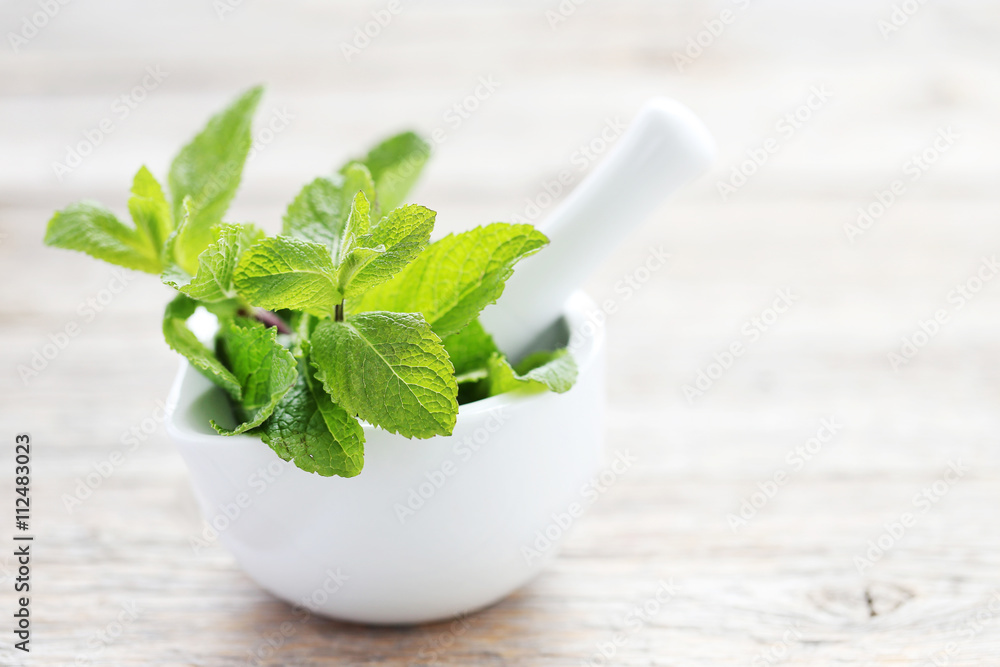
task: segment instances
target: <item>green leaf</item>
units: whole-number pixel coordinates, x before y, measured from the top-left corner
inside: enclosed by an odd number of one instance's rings
[[[462,330],[443,339],[443,344],[455,368],[458,384],[482,379],[488,375],[487,364],[491,357],[499,351],[491,336],[486,332],[477,318],[472,321]]]
[[[496,353],[488,360],[489,395],[495,395],[512,391],[534,392],[548,389],[558,393],[564,393],[572,387],[577,377],[577,366],[571,354],[565,348],[552,352],[540,352],[530,355],[513,368],[502,354]]]
[[[135,175],[128,206],[132,218],[139,232],[149,240],[149,244],[162,259],[164,246],[174,227],[173,218],[170,207],[159,184],[144,165]]]
[[[353,198],[347,222],[345,226],[342,245],[336,256],[338,265],[343,264],[357,245],[358,239],[369,232],[371,224],[370,219],[370,202],[363,192],[358,192]]]
[[[173,231],[166,239],[163,254],[165,264],[161,280],[167,281],[165,276],[176,282],[183,282],[191,273],[185,267],[194,267],[192,271],[196,272],[198,266],[197,259],[198,255],[187,257],[184,252],[184,246],[179,242],[189,223],[191,215],[191,201],[188,197],[182,202],[181,215]]]
[[[124,267],[158,274],[163,268],[160,258],[162,247],[154,244],[144,231],[125,225],[110,211],[95,203],[81,201],[55,213],[48,224],[44,241],[49,246],[84,252],[96,258]]]
[[[348,304],[350,311],[355,313],[369,311],[420,312],[438,335],[443,337],[459,331],[475,318],[485,306],[495,302],[502,293],[505,281],[510,276],[517,261],[539,250],[548,242],[546,237],[532,226],[494,223],[459,234],[447,236],[433,243],[412,262],[390,280],[375,287]]]
[[[353,316],[344,322],[324,321],[318,325],[311,339],[311,359],[326,390],[334,401],[354,415],[391,432],[408,437],[428,438],[434,435],[449,435],[454,427],[457,413],[457,386],[452,365],[440,341],[419,314],[372,312]]]
[[[421,206],[411,205],[395,209],[382,219],[369,231],[369,215],[368,202],[363,193],[358,192],[349,221],[339,269],[339,284],[341,292],[348,298],[357,296],[390,279],[418,256],[427,245],[435,220],[435,212]]]
[[[305,312],[299,311],[289,311],[288,323],[294,334],[294,344],[292,350],[294,355],[298,358],[304,357],[307,353],[308,342],[311,337],[314,330],[319,321],[319,319]]]
[[[353,163],[344,169],[337,182],[327,178],[318,178],[306,185],[290,205],[284,217],[282,234],[315,243],[321,243],[327,246],[334,257],[339,255],[341,241],[354,198],[358,192],[363,192],[369,200],[375,199],[374,185],[368,168],[359,163]]]
[[[187,198],[191,199],[190,221],[178,241],[181,247],[179,262],[186,271],[193,274],[197,269],[194,260],[213,239],[212,228],[220,222],[237,190],[246,158],[252,143],[251,130],[252,117],[263,92],[262,87],[255,87],[244,93],[227,108],[210,119],[207,125],[190,143],[183,147],[172,163],[168,178],[173,204],[174,220],[182,218],[182,202]]]
[[[241,317],[221,322],[218,347],[220,357],[231,371],[241,387],[242,397],[236,404],[236,415],[242,422],[237,428],[230,430],[221,427],[213,422],[213,427],[222,435],[235,435],[256,427],[271,415],[279,402],[295,383],[297,375],[296,362],[292,354],[276,340],[277,329],[246,318]]]
[[[163,270],[164,245],[173,228],[172,217],[160,186],[148,170],[143,166],[135,175],[128,206],[135,225],[131,227],[119,221],[113,213],[97,204],[86,202],[74,204],[55,214],[48,224],[45,243],[51,246],[81,251],[113,264],[157,274]]]
[[[345,297],[355,297],[389,280],[416,258],[427,246],[437,213],[421,206],[409,205],[392,211],[377,224],[370,232],[357,241],[359,248],[383,250],[366,261],[362,267],[355,272],[344,288]]]
[[[253,305],[271,309],[307,310],[319,314],[327,313],[343,299],[337,287],[337,273],[327,247],[321,244],[308,242],[284,236],[265,239],[245,252],[235,271],[234,280],[238,292]]]
[[[375,183],[377,208],[382,211],[389,211],[396,208],[402,203],[420,175],[430,155],[430,145],[414,132],[405,132],[385,140],[370,151],[367,156],[360,160],[370,171]]]
[[[264,232],[252,224],[239,224],[223,223],[217,229],[218,237],[200,254],[197,273],[192,277],[176,265],[172,265],[161,275],[163,282],[174,287],[191,298],[204,302],[213,303],[235,298],[238,294],[233,281],[233,276],[237,263],[244,252],[264,237]]]
[[[198,303],[184,295],[179,295],[166,306],[163,323],[163,333],[169,347],[187,358],[191,365],[203,375],[226,392],[236,402],[242,400],[242,389],[239,381],[197,337],[191,332],[186,323],[197,307]]]
[[[304,360],[299,365],[299,374],[296,383],[277,405],[273,413],[258,429],[262,439],[284,460],[293,461],[298,468],[324,476],[354,477],[363,469],[364,445],[364,432],[357,420],[341,407],[333,402],[323,388],[321,382],[312,377],[314,372]]]
[[[359,247],[351,251],[338,269],[338,290],[343,294],[360,294],[365,290],[364,281],[358,277],[385,252],[384,248],[371,248]]]

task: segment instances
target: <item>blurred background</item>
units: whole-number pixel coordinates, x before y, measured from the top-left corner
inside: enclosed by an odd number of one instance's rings
[[[987,604],[1000,589],[1000,536],[992,514],[1000,499],[1000,358],[999,224],[1000,5],[986,0],[479,1],[381,0],[358,2],[3,0],[0,23],[0,438],[29,430],[37,443],[33,473],[39,553],[35,560],[37,664],[317,664],[686,664],[922,664],[941,654],[952,664],[985,664],[1000,651],[1000,626]],[[175,151],[236,94],[259,82],[268,87],[255,124],[255,147],[229,218],[279,230],[282,211],[302,185],[394,131],[410,127],[434,138],[434,155],[412,199],[438,211],[438,234],[499,220],[541,223],[553,206],[553,183],[565,169],[578,184],[648,98],[664,94],[688,104],[706,123],[720,144],[717,164],[641,226],[585,286],[593,298],[619,306],[609,320],[609,455],[627,448],[638,460],[575,527],[562,557],[532,585],[464,625],[379,631],[316,620],[300,625],[264,660],[258,649],[291,612],[251,584],[218,545],[197,553],[189,544],[202,525],[180,460],[163,432],[161,408],[179,359],[162,344],[159,321],[168,290],[150,276],[115,272],[88,257],[41,246],[51,212],[81,198],[96,199],[123,214],[132,174],[145,163],[162,181]],[[601,652],[627,613],[672,578],[678,592],[600,663]],[[919,519],[887,549],[869,549],[904,511]],[[94,486],[85,481],[131,434],[138,444]],[[941,480],[952,464],[964,470],[958,481],[919,504],[915,497]],[[788,477],[762,504],[750,501],[780,471]],[[131,603],[141,610],[113,637],[104,635]],[[670,253],[664,268],[636,273],[654,251]],[[6,635],[0,637],[0,664],[21,664]],[[10,601],[10,560],[0,559],[4,601]],[[80,333],[50,352],[71,323]],[[733,342],[745,352],[726,360]]]

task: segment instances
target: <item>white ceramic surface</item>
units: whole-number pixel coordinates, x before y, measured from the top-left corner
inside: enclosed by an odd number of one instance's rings
[[[644,222],[665,198],[707,169],[715,157],[715,142],[702,121],[686,106],[667,98],[654,98],[646,104],[623,135],[615,141],[609,153],[545,220],[539,228],[550,238],[550,244],[543,251],[522,261],[506,285],[502,299],[485,309],[481,319],[498,344],[511,358],[518,359],[530,348],[536,337],[558,318],[559,309],[626,237],[634,229]]]
[[[207,420],[228,411],[223,393],[185,363],[171,393],[168,430],[189,468],[194,489],[206,521],[218,529],[218,538],[252,579],[278,597],[330,617],[362,623],[405,624],[444,619],[484,607],[508,595],[540,571],[574,520],[567,510],[589,503],[583,486],[600,471],[603,458],[604,380],[603,327],[587,318],[597,307],[579,292],[566,303],[564,317],[580,372],[577,384],[567,394],[504,395],[461,406],[453,436],[412,441],[366,425],[365,467],[358,478],[322,478],[284,463],[259,439],[247,436],[223,437],[213,432]],[[198,539],[213,538],[213,528]]]

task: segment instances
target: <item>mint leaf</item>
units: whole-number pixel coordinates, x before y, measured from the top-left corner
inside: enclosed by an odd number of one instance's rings
[[[491,357],[499,351],[491,336],[486,332],[477,318],[472,321],[462,330],[443,339],[443,344],[455,368],[458,384],[480,380],[488,375],[487,364]]]
[[[488,362],[489,395],[495,395],[512,391],[520,391],[533,392],[548,389],[558,393],[564,393],[572,387],[577,377],[577,366],[571,354],[565,348],[552,352],[540,352],[530,355],[519,363],[516,368],[512,368],[504,356],[498,353],[492,355]]]
[[[321,314],[327,313],[343,299],[337,287],[336,269],[326,246],[289,237],[279,236],[263,240],[243,254],[234,274],[234,281],[238,292],[253,305],[271,309],[285,309],[306,310]]]
[[[48,224],[44,241],[49,246],[84,252],[96,258],[124,267],[152,273],[158,273],[163,269],[160,257],[162,248],[154,244],[144,231],[125,225],[110,211],[95,203],[81,201],[55,213]]]
[[[354,163],[345,168],[338,182],[327,178],[318,178],[306,185],[290,205],[284,217],[282,234],[315,243],[321,243],[327,246],[334,257],[339,255],[341,241],[355,195],[362,191],[370,201],[375,197],[373,181],[367,167],[359,163]]]
[[[238,260],[245,251],[264,237],[264,232],[252,224],[238,224],[224,223],[217,228],[218,237],[200,254],[197,273],[192,277],[175,265],[168,268],[161,277],[163,282],[174,287],[191,298],[204,302],[217,302],[235,298],[238,294],[233,281],[233,276]]]
[[[343,213],[343,204],[342,191],[331,179],[320,177],[305,185],[288,207],[283,220],[282,235],[289,236],[314,243],[324,244],[332,251],[339,243],[346,217]]]
[[[420,312],[438,336],[447,336],[460,330],[476,317],[485,306],[495,302],[502,293],[505,281],[512,274],[515,263],[546,245],[548,239],[531,225],[516,225],[504,223],[495,223],[459,234],[447,236],[433,243],[412,262],[390,280],[375,287],[348,304],[350,311],[355,313],[369,311]]]
[[[160,273],[163,269],[164,244],[174,228],[171,213],[159,184],[146,168],[142,166],[135,176],[128,205],[135,227],[131,227],[119,221],[113,213],[97,204],[86,202],[74,204],[55,214],[48,224],[45,240],[46,245],[81,251],[114,264],[151,273]]]
[[[311,339],[311,359],[326,390],[333,400],[349,412],[388,431],[408,437],[428,438],[434,435],[449,435],[454,427],[457,413],[457,388],[453,368],[439,339],[419,314],[372,312],[349,317],[345,322],[323,321],[316,328]]]
[[[191,217],[191,199],[186,197],[181,206],[181,215],[178,219],[174,230],[167,238],[164,248],[163,255],[165,264],[164,273],[160,279],[165,281],[165,275],[169,275],[174,282],[183,282],[192,272],[196,272],[198,267],[197,259],[198,255],[189,257],[185,254],[183,245],[179,241],[185,232]],[[191,271],[184,267],[194,267]]]
[[[410,205],[393,210],[376,224],[369,233],[357,241],[358,247],[369,248],[384,248],[384,251],[375,256],[360,269],[345,287],[345,296],[350,297],[356,296],[390,279],[418,256],[427,245],[435,221],[436,213],[422,206]]]
[[[299,311],[291,311],[287,322],[294,333],[294,343],[292,349],[293,354],[298,358],[304,357],[307,353],[308,342],[319,320],[308,313]]]
[[[221,322],[218,347],[220,356],[239,383],[241,390],[241,399],[235,403],[235,414],[242,422],[236,429],[228,430],[213,422],[213,427],[222,435],[233,435],[242,433],[259,425],[272,414],[277,404],[295,383],[297,374],[296,362],[292,354],[276,340],[277,329],[246,318],[237,318]]]
[[[377,208],[382,211],[389,211],[396,208],[402,203],[421,173],[430,155],[430,146],[414,132],[405,132],[385,140],[370,151],[367,156],[360,160],[370,171],[375,183]]]
[[[456,369],[457,381],[460,386],[460,401],[466,403],[511,391],[534,392],[549,389],[557,393],[568,391],[576,381],[577,369],[574,359],[566,348],[551,352],[545,351],[531,354],[513,368],[498,349],[492,338],[483,328],[478,320],[474,320],[461,331],[444,339],[443,343]]]
[[[348,218],[345,226],[342,244],[340,249],[336,256],[338,265],[342,264],[356,247],[358,239],[369,232],[371,224],[370,215],[370,201],[363,192],[359,192],[353,197]]]
[[[261,437],[283,460],[294,462],[298,468],[324,476],[354,477],[363,469],[364,444],[364,432],[357,420],[332,401],[320,382],[312,377],[314,370],[309,367],[307,362],[300,362],[297,382],[276,406],[274,411],[259,429]]]
[[[194,274],[197,268],[194,260],[213,239],[212,228],[220,222],[236,192],[241,178],[244,163],[252,143],[251,130],[252,117],[263,92],[262,87],[255,87],[244,93],[227,108],[210,119],[207,125],[190,143],[183,147],[171,164],[168,179],[173,202],[174,220],[182,218],[182,202],[187,198],[191,199],[190,221],[178,241],[181,247],[179,262],[188,273]]]
[[[375,262],[385,251],[384,247],[372,248],[361,247],[352,249],[338,269],[338,289],[341,294],[358,294],[364,291],[365,287],[363,281],[357,278],[370,264]]]
[[[340,291],[348,298],[360,295],[373,287],[390,279],[421,253],[427,244],[435,221],[435,212],[421,206],[411,205],[395,209],[382,219],[369,231],[370,224],[368,202],[364,194],[358,192],[347,227],[347,235],[343,246],[339,276]]]
[[[132,218],[141,235],[147,238],[150,246],[162,260],[164,246],[174,227],[171,210],[160,185],[144,165],[135,175],[128,206]]]
[[[184,295],[178,295],[165,309],[163,324],[163,333],[169,347],[184,356],[196,370],[225,391],[235,402],[242,399],[242,389],[239,381],[193,333],[187,326],[186,322],[197,308],[198,303]]]

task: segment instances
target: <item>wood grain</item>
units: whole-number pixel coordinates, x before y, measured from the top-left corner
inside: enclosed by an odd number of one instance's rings
[[[1000,8],[973,0],[923,6],[884,40],[877,23],[891,15],[892,3],[725,3],[587,2],[551,29],[546,15],[558,2],[411,3],[350,63],[339,46],[383,4],[242,3],[220,21],[210,3],[180,2],[157,8],[94,0],[69,4],[19,53],[0,51],[0,438],[28,430],[34,438],[34,631],[30,661],[13,652],[8,630],[0,631],[0,664],[9,665],[619,665],[853,665],[1000,665],[1000,410],[1000,281],[987,281],[960,309],[951,295],[1000,250],[998,32]],[[168,289],[138,274],[90,321],[77,310],[109,285],[112,270],[85,257],[41,247],[43,226],[53,209],[85,196],[123,210],[131,173],[145,161],[158,175],[204,117],[242,86],[260,80],[271,84],[261,116],[285,109],[295,118],[252,161],[232,215],[276,229],[284,205],[301,185],[382,134],[406,124],[448,132],[415,198],[438,211],[440,232],[520,215],[561,169],[578,170],[573,154],[613,117],[629,118],[651,94],[672,94],[699,111],[720,141],[719,163],[617,251],[587,286],[595,300],[616,300],[610,322],[608,455],[626,449],[639,459],[574,528],[561,555],[536,581],[492,608],[460,621],[413,628],[366,628],[298,616],[252,584],[219,546],[195,555],[188,541],[202,526],[181,462],[155,418],[178,362],[160,340],[159,317]],[[156,64],[170,74],[72,173],[59,181],[51,166]],[[144,420],[152,432],[83,503],[68,511],[63,499]],[[716,186],[769,137],[780,137],[779,150],[724,202]],[[897,178],[907,190],[870,229],[850,242],[843,228]],[[727,7],[736,19],[681,73],[673,57]],[[71,321],[82,330],[37,376],[23,382],[18,369]],[[702,396],[689,402],[682,391],[735,341],[746,349]],[[909,362],[894,371],[887,357],[941,309],[948,319]],[[906,163],[950,125],[959,137],[916,181],[905,175]],[[500,87],[454,128],[444,114],[476,89],[480,77],[495,77]],[[775,124],[807,101],[814,85],[833,93],[789,138]],[[916,522],[863,572],[856,564],[905,511]],[[791,292],[794,304],[752,339],[743,329],[764,318],[779,289]],[[0,14],[5,34],[38,7],[32,1],[14,0]],[[635,273],[653,246],[671,253],[669,266],[648,276]],[[3,611],[12,608],[11,559],[0,555]],[[728,521],[746,499],[762,505],[735,531]],[[840,425],[826,444],[808,442],[830,418]],[[780,470],[787,480],[763,503],[757,494]],[[963,476],[937,495],[950,463],[962,466]],[[662,581],[673,584],[668,602],[653,604]],[[1,472],[3,503],[12,499],[8,472]],[[815,451],[799,468],[790,461],[811,445]],[[630,293],[621,286],[626,276],[645,279]],[[934,502],[914,500],[927,487]]]

